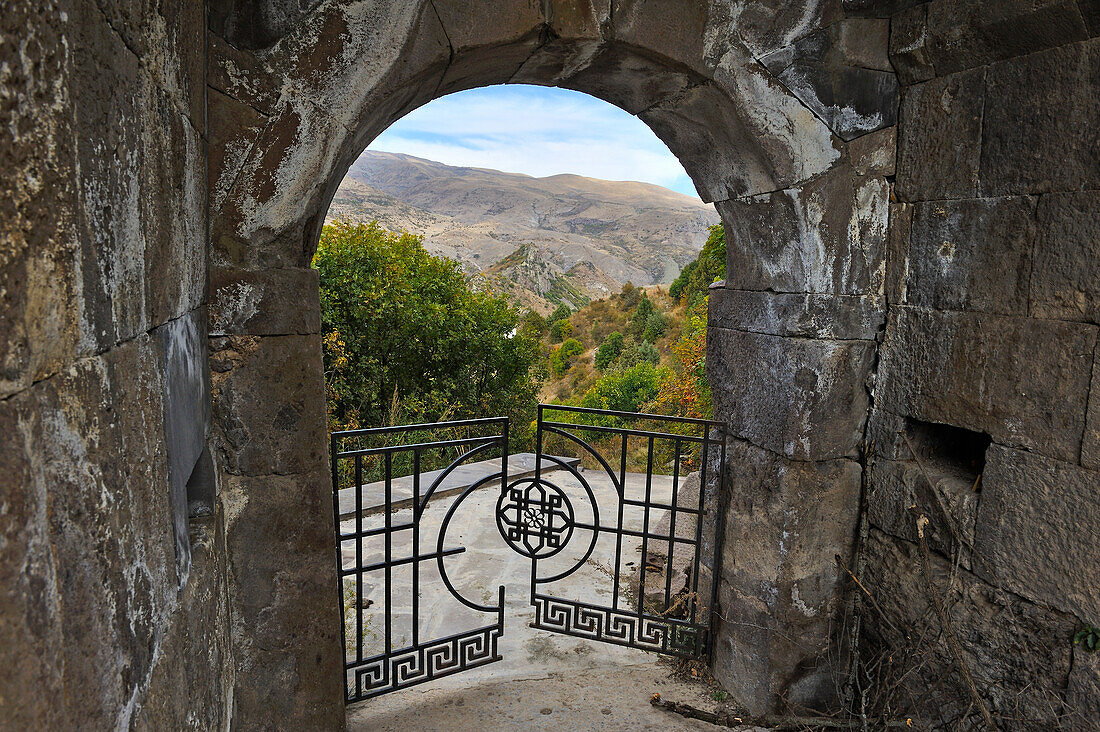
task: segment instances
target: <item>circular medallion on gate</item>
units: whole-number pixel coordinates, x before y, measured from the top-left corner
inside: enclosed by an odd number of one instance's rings
[[[542,478],[522,478],[510,484],[501,495],[498,501],[496,512],[498,528],[505,541],[519,553],[532,558],[547,558],[561,551],[573,533],[574,525],[573,509],[567,495],[558,487]]]

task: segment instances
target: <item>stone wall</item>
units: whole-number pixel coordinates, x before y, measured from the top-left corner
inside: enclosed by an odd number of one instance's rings
[[[977,724],[981,719],[962,674],[964,666],[999,729],[1093,729],[1100,701],[1097,665],[1070,640],[1085,623],[1100,623],[1100,585],[1094,577],[1100,542],[1100,463],[1097,459],[1097,357],[1100,236],[1100,39],[1094,2],[997,3],[935,0],[899,9],[891,18],[890,56],[902,84],[896,177],[890,209],[891,235],[886,254],[887,317],[868,428],[867,515],[862,554],[866,586],[877,608],[864,596],[865,664],[881,661],[884,648],[893,679],[911,672],[892,706],[909,709],[930,728]],[[943,598],[948,631],[957,637],[961,654],[949,648],[930,591]],[[918,520],[931,554],[922,562]]]
[[[328,203],[348,165],[379,132],[406,112],[447,92],[511,80],[586,91],[641,116],[671,148],[727,225],[728,279],[712,291],[708,362],[718,413],[735,434],[727,448],[731,478],[714,673],[753,712],[858,704],[874,680],[907,679],[889,699],[865,697],[871,706],[940,727],[976,713],[961,667],[1000,726],[1088,728],[1100,696],[1100,662],[1072,647],[1072,631],[1100,618],[1094,568],[1100,539],[1100,368],[1097,364],[1100,166],[1100,15],[1088,0],[760,0],[413,0],[124,4],[71,0],[52,6],[20,2],[0,15],[0,421],[9,440],[0,464],[0,727],[337,729],[343,724],[338,603],[326,445],[316,276],[308,265]]]
[[[7,729],[209,729],[226,726],[231,712],[226,563],[220,504],[188,510],[189,484],[195,486],[210,427],[206,345],[206,132],[203,9],[196,3],[121,4],[75,1],[5,4],[0,22],[0,428],[6,439],[0,458],[0,727]]]

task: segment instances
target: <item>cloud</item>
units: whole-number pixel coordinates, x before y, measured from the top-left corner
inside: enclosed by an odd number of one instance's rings
[[[369,149],[408,154],[452,165],[489,168],[541,177],[565,172],[603,179],[642,181],[657,184],[693,196],[698,196],[681,164],[645,124],[632,115],[594,97],[566,90],[522,85],[508,85],[472,90],[442,97],[406,115],[379,136]]]

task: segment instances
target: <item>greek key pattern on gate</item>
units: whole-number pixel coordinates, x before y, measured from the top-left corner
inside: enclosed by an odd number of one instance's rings
[[[574,601],[536,594],[533,599],[536,614],[532,627],[588,638],[598,641],[650,650],[665,654],[691,658],[698,657],[705,648],[705,632],[701,627],[672,620],[661,620]]]
[[[425,644],[391,656],[373,659],[355,671],[359,685],[362,698],[372,697],[499,660],[497,648],[500,631],[496,625]]]

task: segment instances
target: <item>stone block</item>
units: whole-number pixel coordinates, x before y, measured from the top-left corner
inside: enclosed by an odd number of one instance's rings
[[[719,599],[720,626],[716,641],[715,676],[731,695],[755,714],[771,711],[785,694],[785,703],[819,708],[828,706],[834,691],[828,654],[835,651],[832,621],[841,603],[839,569],[833,557],[841,556],[850,567],[859,503],[861,467],[853,461],[841,460],[816,463],[793,462],[735,439],[727,447],[730,472],[730,506],[726,522]]]
[[[1065,460],[1077,460],[1084,428],[1085,406],[1097,334],[1095,327],[1068,323],[969,313],[948,313],[900,307],[890,310],[877,378],[876,404],[887,411],[929,422],[951,425],[988,434],[996,441]]]
[[[610,19],[612,0],[552,0],[548,3],[543,3],[549,27],[555,37],[569,39],[598,39],[602,36],[604,27]]]
[[[928,0],[843,0],[842,6],[846,15],[852,17],[890,18],[915,5],[919,6]]]
[[[80,250],[84,330],[92,339],[99,352],[148,330],[145,273],[145,242],[142,236],[142,173],[143,127],[138,121],[146,115],[149,87],[142,74],[140,61],[102,17],[96,17],[96,10],[89,8],[86,17],[74,19],[79,30],[72,42],[74,74],[71,87],[79,214],[83,220],[78,238]]]
[[[6,621],[1,624],[0,677],[5,698],[18,693],[26,703],[0,705],[0,727],[35,728],[52,719],[59,728],[112,728],[125,704],[143,689],[159,644],[157,631],[176,598],[177,587],[163,426],[162,384],[155,347],[149,336],[141,336],[102,355],[87,359],[5,401],[0,409],[0,426],[12,439],[0,462],[6,481],[2,526],[5,538],[0,553],[0,610]]]
[[[897,196],[904,201],[959,198],[970,198],[977,195],[979,168],[982,157],[982,121],[985,105],[985,70],[979,69],[921,83],[905,88],[902,93],[898,145]]]
[[[928,3],[919,3],[898,13],[891,20],[890,46],[889,53],[892,64],[902,84],[910,85],[929,80],[935,77],[936,73],[931,61],[928,47],[929,41],[927,13],[928,15]]]
[[[1032,600],[1087,619],[1100,618],[1100,583],[1096,582],[1096,553],[1100,543],[1100,473],[1031,453],[995,445],[989,450],[976,529],[975,550],[980,558],[975,571],[992,582]]]
[[[981,151],[981,188],[983,195],[1010,195],[1100,188],[1100,127],[1093,122],[1100,117],[1100,41],[1072,44],[991,65],[987,73],[987,87]]]
[[[745,149],[750,145],[757,149],[768,164],[773,186],[751,188],[735,195],[751,195],[791,187],[829,170],[839,158],[843,144],[823,121],[816,116],[754,57],[748,54],[742,46],[734,43],[729,45],[715,61],[712,73],[713,81],[730,99],[743,127],[752,136],[738,143]],[[736,162],[737,156],[733,149],[725,153]]]
[[[68,83],[71,66],[69,30],[56,7],[6,6],[0,20],[0,64],[8,65],[4,85],[5,100],[0,109],[0,241],[4,242],[0,266],[0,398],[5,398],[59,370],[66,361],[95,343],[92,336],[81,329],[80,270],[76,244],[77,196],[73,158],[75,144],[70,106],[56,96],[57,85]]]
[[[910,305],[945,310],[962,310],[1024,316],[1028,315],[1029,287],[1036,230],[1034,212],[1035,200],[1027,197],[926,202],[914,204],[909,250],[905,302]]]
[[[511,82],[540,49],[543,40],[537,31],[533,31],[523,39],[510,43],[504,48],[496,46],[478,47],[460,52],[453,57],[435,94],[438,96],[479,87]]]
[[[1075,624],[1072,617],[991,587],[966,570],[956,570],[950,561],[931,553],[931,566],[923,566],[917,545],[889,536],[872,528],[862,551],[865,565],[862,581],[877,603],[863,606],[863,639],[865,656],[881,660],[886,683],[898,683],[912,707],[902,712],[912,716],[914,729],[978,729],[983,725],[951,650],[947,646],[938,616],[933,607],[920,572],[927,572],[934,591],[939,594],[973,681],[994,717],[1013,730],[1058,728],[1070,665],[1070,638]]]
[[[214,425],[220,466],[230,474],[256,475],[306,473],[327,467],[327,441],[320,338],[316,335],[290,335],[286,336],[233,336],[211,339],[211,369]]]
[[[1087,409],[1086,426],[1081,449],[1081,465],[1096,470],[1100,470],[1100,350],[1098,350],[1094,363],[1092,375],[1092,380],[1089,392]]]
[[[727,286],[734,289],[842,295],[879,295],[882,291],[884,272],[884,251],[888,225],[888,186],[882,178],[857,179],[848,166],[837,166],[831,171],[799,187],[751,198],[720,202],[717,207],[725,225],[727,245]]]
[[[192,522],[190,535],[192,564],[188,583],[181,589],[179,603],[164,625],[161,649],[150,673],[148,689],[136,705],[133,715],[132,729],[154,731],[174,728],[182,720],[193,720],[196,725],[206,729],[218,728],[230,715],[228,690],[222,680],[231,677],[232,667],[228,606],[226,594],[226,566],[224,534],[220,529],[222,517],[209,516]]]
[[[754,444],[796,460],[823,460],[855,455],[862,437],[869,403],[867,384],[875,352],[875,343],[870,341],[829,341],[775,336],[712,328],[708,334],[707,375],[714,393],[716,418],[729,423],[733,434]]]
[[[769,156],[758,146],[754,131],[741,119],[734,104],[716,86],[705,84],[690,88],[676,98],[641,111],[638,115],[661,139],[684,165],[702,199],[707,203],[722,200],[777,186]]]
[[[891,203],[889,207],[889,228],[886,247],[884,292],[887,302],[892,305],[905,304],[907,300],[906,286],[909,275],[909,255],[913,213],[913,205],[905,203]]]
[[[222,493],[226,516],[226,541],[231,577],[229,600],[233,618],[234,656],[237,665],[234,701],[243,708],[264,708],[290,729],[337,729],[342,725],[343,705],[330,702],[343,697],[342,626],[334,552],[331,480],[326,470],[303,475],[227,476]]]
[[[252,109],[256,115],[270,116],[277,110],[280,92],[278,75],[272,73],[255,54],[232,45],[216,32],[207,33],[207,84],[209,88]]]
[[[1084,651],[1080,646],[1075,646],[1073,653],[1073,657],[1067,692],[1066,704],[1068,711],[1063,728],[1083,732],[1093,728],[1100,715],[1100,653]]]
[[[324,215],[314,217],[310,214],[325,202],[326,185],[317,185],[318,180],[326,180],[337,147],[349,133],[347,129],[320,108],[304,104],[301,109],[281,108],[259,135],[231,188],[227,190],[218,212],[211,222],[210,264],[215,267],[249,269],[306,267],[312,252],[306,245],[306,229],[312,223],[320,224]]]
[[[210,8],[208,23],[211,31],[227,39],[236,47],[252,50],[259,50],[269,48],[301,25],[317,3],[292,3],[261,6],[238,0],[230,0]]]
[[[849,157],[857,175],[892,176],[896,173],[896,160],[897,154],[896,135],[897,129],[894,125],[857,138],[849,142],[848,147]]]
[[[708,321],[711,326],[769,335],[842,340],[873,340],[884,326],[885,316],[882,302],[870,297],[805,294],[786,294],[756,291],[735,290],[722,287],[711,289],[708,311]]]
[[[634,114],[639,114],[645,110],[668,101],[688,88],[701,82],[701,78],[691,70],[675,68],[650,58],[622,44],[611,44],[598,50],[587,47],[580,47],[574,61],[562,67],[558,83],[563,87],[591,94]],[[535,80],[534,71],[525,67],[516,78],[520,81]],[[530,66],[540,57],[536,56]]]
[[[156,121],[159,129],[143,136],[140,215],[142,234],[145,240],[143,284],[147,324],[153,326],[164,324],[200,307],[206,298],[207,260],[207,194],[206,144],[187,120],[173,106],[170,100],[158,94],[151,99],[146,113]]]
[[[503,5],[495,0],[434,0],[429,4],[434,7],[442,23],[455,56],[473,47],[502,45],[516,42],[532,34],[544,21],[542,3],[538,0],[521,0]],[[492,23],[484,22],[491,17]]]
[[[676,0],[613,0],[611,12],[611,38],[637,48],[644,48],[655,54],[674,61],[705,76],[709,70],[704,50],[708,27],[709,2],[685,3]]]
[[[1087,29],[1090,38],[1100,36],[1100,3],[1095,0],[1078,0],[1078,8],[1081,13]]]
[[[979,0],[933,0],[928,6],[928,40],[926,46],[928,58],[940,76],[985,65],[995,61],[1022,56],[1086,38],[1085,25],[1074,0],[1056,0],[983,2]]]
[[[876,407],[871,410],[868,421],[867,431],[868,451],[878,459],[898,461],[906,461],[912,458],[911,452],[904,438],[905,431],[911,422],[905,418],[888,412]]]
[[[827,27],[842,19],[847,14],[840,0],[810,0],[803,2],[788,2],[784,0],[762,0],[750,3],[731,2],[726,0],[711,3],[710,28],[715,29],[728,28],[737,34],[737,39],[742,43],[758,58],[785,47],[818,29]]]
[[[208,91],[208,110],[210,130],[210,141],[208,147],[208,180],[211,213],[216,215],[229,192],[233,183],[252,151],[254,145],[268,121],[268,117],[249,106],[215,89]]]
[[[319,284],[317,270],[310,269],[241,270],[214,268],[211,272],[210,334],[215,336],[232,335],[305,335],[320,333],[320,309],[318,291]]]
[[[847,17],[836,24],[835,46],[844,62],[851,67],[869,69],[893,73],[893,69],[889,58],[889,44],[890,20],[885,18],[869,18]]]
[[[1093,192],[1051,194],[1040,197],[1037,212],[1039,234],[1036,242],[1030,288],[1031,315],[1039,317],[1100,323],[1100,205],[1100,193]]]
[[[890,70],[881,70],[873,66],[889,66],[886,57],[886,22],[871,20],[849,20],[815,32],[800,39],[794,44],[765,56],[761,61],[798,99],[829,125],[830,129],[845,141],[896,124],[898,85],[896,75]],[[861,32],[859,43],[855,43],[851,36]]]

